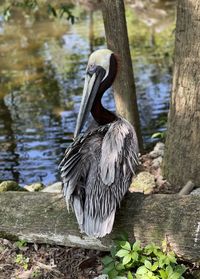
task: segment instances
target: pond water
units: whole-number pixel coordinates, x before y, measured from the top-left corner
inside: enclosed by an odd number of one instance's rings
[[[29,14],[22,10],[14,10],[11,18],[7,23],[0,18],[0,106],[0,180],[13,179],[23,185],[41,181],[47,185],[59,180],[58,165],[66,147],[71,141],[81,98],[85,69],[90,51],[106,46],[102,17],[100,11],[93,11],[83,5],[77,4],[71,7],[72,14],[76,16],[74,24],[64,18],[57,19],[47,15],[46,10],[37,11]],[[127,4],[126,9],[127,22],[129,34],[131,53],[133,61],[141,123],[144,140],[147,145],[153,141],[151,137],[154,132],[166,130],[165,121],[168,110],[171,79],[172,58],[174,37],[174,1],[161,1],[161,2],[143,7],[139,5]],[[104,99],[104,103],[109,109],[116,110],[111,91],[109,90]]]

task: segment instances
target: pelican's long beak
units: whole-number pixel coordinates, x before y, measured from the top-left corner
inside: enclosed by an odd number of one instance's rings
[[[101,67],[97,67],[93,72],[91,75],[91,72],[87,72],[85,79],[85,81],[81,103],[74,134],[74,138],[76,138],[80,133],[84,125],[89,113],[90,112],[99,88],[104,76],[106,71]]]

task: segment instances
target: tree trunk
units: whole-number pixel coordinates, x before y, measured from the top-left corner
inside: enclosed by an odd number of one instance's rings
[[[111,234],[101,239],[92,238],[80,233],[73,212],[68,213],[64,199],[60,194],[56,194],[39,192],[6,192],[0,194],[0,237],[4,237],[14,239],[19,238],[30,242],[55,244],[79,247],[90,249],[109,250],[113,239],[115,239],[124,231],[128,233],[130,239],[140,240],[144,244],[154,242],[160,246],[163,240],[166,240],[168,245],[175,251],[177,255],[190,261],[200,261],[200,223],[199,219],[200,213],[200,197],[191,195],[184,196],[176,195],[158,195],[146,196],[138,193],[126,195],[119,210],[117,210],[114,227]]]
[[[176,185],[177,190],[188,181],[192,180],[194,184],[200,186],[200,0],[179,0],[177,7],[177,20],[175,46],[175,55],[173,79],[173,85],[168,124],[168,129],[166,143],[166,147],[163,167],[164,175],[172,185]]]
[[[140,150],[144,149],[143,148],[143,143],[141,134],[139,116],[136,95],[132,63],[131,58],[127,30],[125,14],[125,10],[123,0],[102,0],[102,10],[107,42],[108,48],[110,49],[117,55],[119,63],[118,64],[118,74],[116,79],[114,83],[114,94],[116,105],[117,112],[122,116],[132,123],[135,128],[137,134]]]

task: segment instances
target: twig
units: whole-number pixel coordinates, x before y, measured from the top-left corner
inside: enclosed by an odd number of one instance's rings
[[[190,179],[183,187],[179,192],[178,194],[181,195],[186,195],[190,194],[193,189],[195,185]]]

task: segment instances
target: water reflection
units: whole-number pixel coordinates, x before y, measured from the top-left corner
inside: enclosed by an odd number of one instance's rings
[[[12,21],[8,23],[1,23],[0,36],[1,70],[0,87],[0,180],[14,179],[23,185],[33,182],[40,181],[48,185],[59,179],[57,167],[65,148],[72,138],[81,97],[85,68],[89,53],[97,48],[105,46],[105,39],[101,13],[97,11],[87,11],[81,6],[75,6],[73,12],[78,19],[74,26],[64,20],[51,20],[45,15],[37,15],[37,20],[33,15],[25,16],[17,11]],[[157,130],[165,129],[159,123],[167,113],[171,78],[171,55],[173,47],[173,9],[169,8],[165,17],[157,20],[155,24],[144,23],[144,16],[135,13],[131,4],[127,9],[127,16],[131,50],[133,60],[141,119],[144,138],[146,143],[151,142],[151,134]],[[107,91],[103,102],[110,110],[116,110],[111,91]]]

